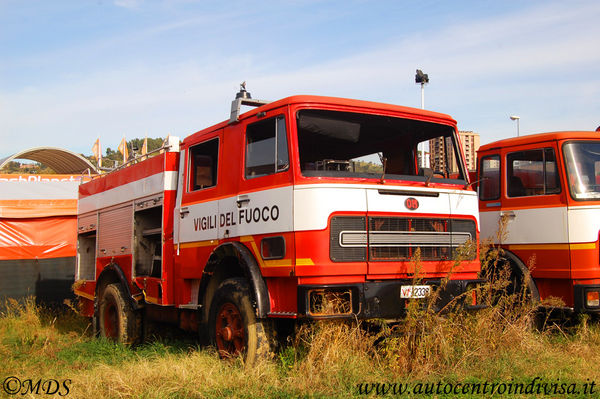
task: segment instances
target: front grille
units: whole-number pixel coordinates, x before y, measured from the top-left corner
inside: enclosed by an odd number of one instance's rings
[[[342,245],[341,239],[344,238],[345,240],[357,233],[364,235],[366,241],[366,217],[352,217],[333,217],[331,221],[330,236],[330,259],[335,262],[343,262],[366,261],[367,255],[367,247],[360,242],[355,245],[349,244]]]
[[[415,251],[420,248],[421,260],[448,260],[455,259],[457,255],[457,248],[470,241],[475,241],[476,235],[476,227],[475,222],[470,220],[442,218],[409,218],[387,217],[369,217],[368,222],[368,230],[358,227],[364,224],[365,218],[355,217],[334,217],[331,222],[330,245],[330,252],[332,261],[361,261],[365,259],[357,256],[359,250],[368,251],[368,261],[404,261],[409,260],[415,255]],[[469,259],[474,259],[477,254],[472,254]]]

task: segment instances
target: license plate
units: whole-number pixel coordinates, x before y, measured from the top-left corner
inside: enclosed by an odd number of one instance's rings
[[[401,288],[401,298],[424,298],[430,295],[431,291],[431,286],[427,285],[402,285]]]

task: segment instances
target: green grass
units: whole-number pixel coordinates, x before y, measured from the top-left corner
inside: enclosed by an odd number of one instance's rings
[[[503,282],[500,276],[481,293],[482,298],[497,298],[487,309],[474,313],[452,308],[443,317],[432,311],[430,306],[410,306],[405,320],[392,326],[379,320],[368,323],[329,321],[303,325],[285,347],[281,348],[272,361],[263,361],[252,367],[245,367],[239,359],[221,362],[213,349],[202,347],[192,338],[170,333],[137,347],[128,347],[92,337],[89,321],[68,310],[59,312],[37,307],[33,298],[21,304],[11,300],[3,306],[0,317],[0,381],[14,375],[21,380],[69,380],[69,398],[201,398],[224,397],[255,398],[259,397],[292,398],[366,397],[359,392],[359,384],[373,384],[370,398],[389,388],[388,397],[393,397],[392,384],[410,384],[412,388],[453,384],[529,384],[538,376],[540,383],[563,385],[566,392],[575,383],[581,391],[585,383],[600,382],[600,327],[586,317],[571,323],[548,319],[542,331],[532,328],[535,313],[531,306],[522,304],[514,297],[500,295]],[[565,396],[550,389],[548,396],[543,391],[510,397]],[[440,392],[437,397],[491,397],[483,394],[455,394]],[[481,252],[486,264],[490,264],[489,253]],[[591,397],[580,392],[567,397]],[[0,389],[0,397],[7,396]]]
[[[408,317],[419,317],[391,329],[371,328],[369,332],[353,323],[324,322],[302,327],[291,344],[282,349],[273,361],[261,363],[252,368],[246,368],[237,360],[226,362],[219,360],[212,349],[199,347],[190,341],[161,339],[132,348],[90,337],[88,321],[68,311],[58,314],[36,307],[31,299],[24,306],[12,302],[0,316],[0,378],[15,376],[21,379],[71,379],[69,397],[143,398],[264,397],[362,397],[357,389],[359,383],[408,383],[412,384],[481,383],[529,384],[536,376],[549,383],[581,384],[600,380],[598,345],[600,341],[600,329],[596,324],[585,321],[568,328],[554,326],[541,332],[528,328],[525,317],[500,314],[497,308],[492,307],[474,315],[459,312],[443,317],[421,313]],[[532,397],[532,395],[511,395],[515,397]],[[587,397],[582,394],[568,397]],[[456,397],[442,394],[438,397]]]

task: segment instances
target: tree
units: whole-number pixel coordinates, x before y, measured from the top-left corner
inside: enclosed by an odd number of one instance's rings
[[[161,147],[164,141],[164,138],[148,138],[148,153]],[[143,145],[144,139],[140,138],[135,138],[128,142],[128,145],[131,150],[137,148],[136,153],[141,154],[141,150]]]
[[[55,174],[55,171],[48,167],[42,164],[36,162],[32,163],[21,163],[17,161],[11,161],[2,169],[2,173],[11,174]]]
[[[114,150],[107,146],[103,160],[103,166],[108,168],[115,167],[123,163],[123,155],[118,150]],[[141,155],[141,151],[144,140],[144,138],[135,138],[126,142],[129,152],[129,160],[134,159],[134,157]],[[148,138],[148,153],[161,147],[164,141],[164,138],[159,137],[157,138]]]
[[[21,173],[20,167],[20,163],[15,161],[10,161],[4,168],[4,172],[9,174],[20,173]]]

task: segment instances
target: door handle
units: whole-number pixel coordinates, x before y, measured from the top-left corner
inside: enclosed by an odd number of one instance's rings
[[[180,211],[180,218],[182,219],[190,212],[188,208],[181,208]]]
[[[516,216],[514,212],[515,211],[509,210],[511,211],[501,211],[500,213],[500,217],[506,218],[509,219],[514,219]]]
[[[250,202],[250,197],[249,199],[247,195],[241,195],[243,196],[238,196],[237,203],[237,207],[240,208],[244,204],[246,204]]]

